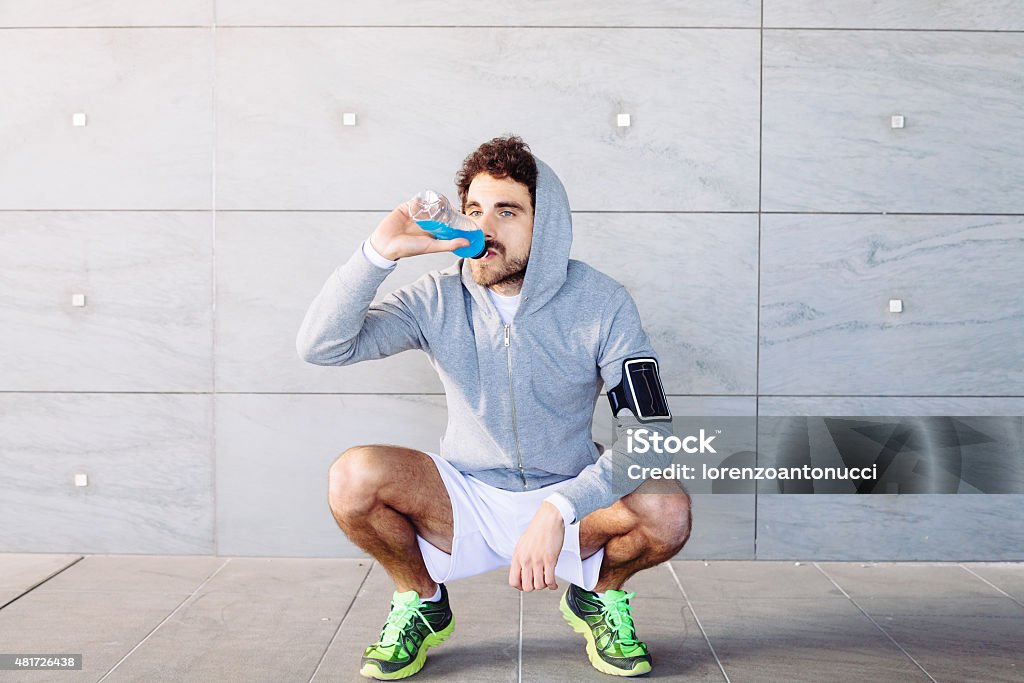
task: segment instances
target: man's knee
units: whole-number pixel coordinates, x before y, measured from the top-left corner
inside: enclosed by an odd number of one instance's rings
[[[338,457],[329,469],[329,503],[335,514],[343,517],[368,513],[376,504],[380,488],[385,481],[385,468],[380,447],[371,445],[350,447]]]
[[[641,492],[634,496],[630,506],[639,519],[638,524],[647,540],[651,551],[667,558],[673,556],[684,546],[690,535],[692,526],[691,505],[690,495],[673,483],[673,488],[648,492]]]

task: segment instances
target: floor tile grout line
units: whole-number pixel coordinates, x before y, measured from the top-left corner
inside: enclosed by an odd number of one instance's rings
[[[51,580],[84,559],[84,555],[72,561],[26,589],[8,601],[0,605],[0,610],[2,610]]]
[[[519,622],[517,666],[518,678],[518,683],[522,683],[523,655],[523,634],[524,612],[524,596],[522,590],[519,593]]]
[[[994,584],[961,563],[956,563],[958,567],[968,572],[988,585],[1020,606],[1024,608],[1024,602],[1022,602],[1015,597],[1006,592]]]
[[[371,560],[369,566],[339,622],[337,627],[326,647],[309,679],[310,683],[313,681],[320,669],[327,655],[337,638],[360,593],[374,567],[376,560]]]
[[[100,683],[106,679],[125,661],[170,619],[177,613],[212,579],[218,574],[230,563],[232,558],[229,557],[214,571],[208,576],[166,616],[151,630],[127,653],[117,662],[101,677],[96,682]]]
[[[713,656],[726,682],[727,683],[732,683],[706,632],[686,593],[674,568],[670,562],[665,562],[664,564],[673,578],[682,595],[686,601],[687,605]]]
[[[852,604],[916,666],[934,683],[938,683],[924,667],[870,615],[820,566],[818,562],[812,562],[813,566],[835,586]]]

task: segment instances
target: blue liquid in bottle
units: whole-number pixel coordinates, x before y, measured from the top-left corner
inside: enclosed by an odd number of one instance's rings
[[[468,258],[479,258],[485,251],[485,240],[482,230],[465,231],[454,228],[447,224],[431,220],[417,220],[416,223],[424,230],[434,235],[437,239],[444,240],[463,238],[470,240],[469,246],[455,249],[453,253],[458,256]]]

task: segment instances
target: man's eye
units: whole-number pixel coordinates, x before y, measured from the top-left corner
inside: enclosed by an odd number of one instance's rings
[[[473,216],[481,212],[478,210],[471,210],[469,214],[471,216]]]
[[[507,210],[502,212],[502,215],[513,216],[514,216],[514,212],[510,211]]]

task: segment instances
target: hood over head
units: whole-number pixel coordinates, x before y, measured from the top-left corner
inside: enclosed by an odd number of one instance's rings
[[[516,318],[520,318],[537,310],[550,300],[565,282],[572,240],[572,219],[567,194],[559,178],[547,164],[534,156],[538,172],[536,189],[532,238],[528,264],[521,292],[522,296]],[[484,310],[496,316],[496,312],[484,288],[475,282],[468,259],[461,259],[462,282],[474,299]]]

